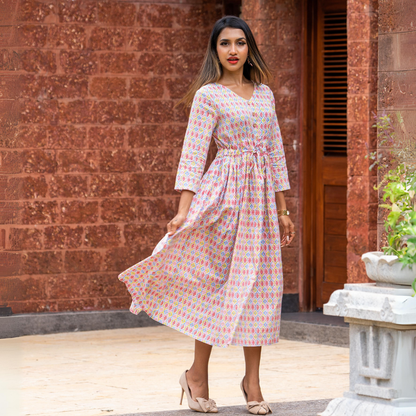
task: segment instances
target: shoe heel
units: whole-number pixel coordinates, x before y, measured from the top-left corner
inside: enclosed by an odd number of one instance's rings
[[[181,397],[180,401],[180,405],[182,405],[183,398],[184,394],[184,390],[182,387]]]

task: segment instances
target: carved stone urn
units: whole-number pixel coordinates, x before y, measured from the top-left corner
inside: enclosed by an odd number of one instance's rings
[[[411,268],[403,269],[395,256],[385,256],[378,251],[363,254],[362,259],[366,264],[367,275],[376,283],[356,284],[346,284],[343,289],[333,293],[328,303],[324,305],[324,314],[343,317],[349,323],[350,341],[350,390],[344,393],[344,397],[332,400],[321,416],[416,416],[416,298],[411,287],[415,274]]]

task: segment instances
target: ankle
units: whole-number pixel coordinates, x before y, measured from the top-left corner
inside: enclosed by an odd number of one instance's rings
[[[209,383],[208,382],[208,375],[207,371],[199,371],[192,366],[188,371],[186,374],[187,374],[187,378],[193,382],[193,383],[201,385]]]

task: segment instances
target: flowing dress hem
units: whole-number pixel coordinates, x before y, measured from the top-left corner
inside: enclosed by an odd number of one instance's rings
[[[230,345],[234,346],[249,347],[254,347],[271,345],[275,344],[279,342],[280,334],[271,340],[266,340],[258,342],[252,345],[253,344],[248,345],[244,343],[238,342],[225,343],[207,342],[207,340],[202,337],[196,336],[189,331],[179,325],[175,324],[175,322],[171,322],[167,323],[163,316],[159,316],[152,311],[147,309],[141,305],[137,306],[133,301],[129,309],[130,312],[137,315],[142,311],[143,311],[152,319],[164,325],[180,332],[194,339],[209,345],[214,346],[225,348]]]

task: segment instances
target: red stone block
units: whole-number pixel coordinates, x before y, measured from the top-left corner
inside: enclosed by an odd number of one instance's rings
[[[47,77],[43,76],[26,78],[26,79],[22,87],[22,97],[47,99],[62,98],[83,98],[87,96],[88,92],[88,81],[87,77],[75,75],[76,76],[59,76],[56,75]]]
[[[55,73],[57,69],[57,63],[56,54],[51,51],[42,51],[37,49],[35,50],[25,50],[20,54],[19,61],[19,66],[24,70],[28,72],[42,72]],[[12,55],[16,57],[16,54]]]
[[[416,89],[416,71],[403,71],[398,72],[386,72],[380,73],[379,80],[379,86],[378,105],[379,109],[391,110],[395,108],[399,108],[404,110],[409,109],[416,109],[415,97]],[[416,67],[416,61],[415,63],[415,69]]]
[[[67,198],[83,198],[87,196],[88,190],[87,177],[85,177],[74,175],[55,175],[50,178],[49,191],[51,198],[58,198],[62,197]]]
[[[15,51],[7,49],[0,49],[0,70],[3,71],[16,71],[20,69],[21,69],[22,63],[21,59],[23,55],[18,55]]]
[[[100,151],[100,168],[102,172],[134,172],[137,168],[137,164],[134,152],[130,150],[115,150],[111,151]]]
[[[163,35],[158,31],[150,29],[136,29],[129,32],[127,36],[128,41],[127,46],[128,50],[132,50],[140,52],[150,50],[153,52],[164,52],[164,42]]]
[[[26,24],[17,26],[17,37],[16,41],[19,46],[33,47],[37,48],[46,46],[48,28],[46,25],[38,25]]]
[[[173,29],[169,30],[164,30],[164,39],[165,47],[166,51],[171,52],[199,52],[203,43],[201,37],[201,33],[194,29]]]
[[[356,13],[362,13],[377,12],[379,9],[379,4],[378,0],[349,0],[348,3],[348,12],[349,14]]]
[[[44,280],[30,277],[28,278],[8,278],[0,279],[0,301],[3,302],[15,301],[24,300],[42,300],[46,297]]]
[[[10,249],[18,251],[23,250],[39,250],[43,248],[42,241],[42,231],[38,229],[32,228],[11,228],[9,236],[9,243]]]
[[[121,235],[120,229],[118,225],[100,225],[96,226],[87,226],[85,229],[84,245],[88,247],[97,248],[105,248],[116,247],[120,245]]]
[[[183,97],[185,95],[189,88],[191,83],[191,79],[189,78],[169,78],[167,79],[166,80],[166,85],[169,92],[169,95],[171,99],[179,99]]]
[[[296,273],[296,275],[298,271],[299,259],[299,250],[293,247],[283,247],[281,253],[282,253],[283,273],[285,277],[287,273]]]
[[[279,120],[282,119],[293,119],[291,120],[297,119],[298,115],[298,107],[299,101],[297,97],[298,96],[277,95],[275,98],[276,113]]]
[[[100,274],[96,274],[89,276],[89,290],[90,296],[95,296],[99,297],[104,296],[124,296],[129,295],[125,284],[119,280],[116,273],[102,273]]]
[[[294,95],[298,93],[300,78],[298,72],[293,70],[282,70],[278,72],[277,76],[278,78],[278,82],[277,95]]]
[[[106,251],[104,262],[104,271],[115,271],[120,273],[135,264],[147,257],[139,248],[123,247],[115,247],[117,248],[112,248]]]
[[[21,109],[21,121],[24,123],[33,123],[50,124],[54,125],[58,123],[59,116],[58,109],[58,104],[56,100],[33,100],[27,99],[23,101]]]
[[[128,130],[128,142],[129,146],[133,148],[150,147],[160,147],[164,145],[165,139],[165,135],[164,135],[166,128],[162,125],[135,125]]]
[[[118,148],[123,147],[125,131],[125,129],[117,127],[90,127],[88,134],[88,148],[93,149],[97,149],[101,148],[105,149],[114,148]]]
[[[109,222],[113,223],[120,222],[131,222],[135,220],[136,216],[136,210],[135,203],[134,199],[120,198],[122,199],[107,199],[101,202],[101,219],[105,222]]]
[[[22,172],[24,160],[24,153],[17,151],[0,151],[0,173],[4,173],[9,174],[18,173]]]
[[[144,5],[140,5],[138,10],[137,17],[137,21],[141,27],[159,27],[163,28],[172,27],[173,23],[173,15],[175,10],[172,6],[165,4],[148,4]]]
[[[159,224],[144,224],[140,225],[134,224],[127,224],[124,229],[124,234],[127,245],[132,248],[137,247],[149,246],[154,247],[160,240],[166,232],[165,228],[160,226]]]
[[[353,13],[355,14],[350,14],[347,20],[348,24],[347,31],[348,29],[348,41],[375,40],[377,40],[378,36],[378,24],[377,13]]]
[[[128,309],[131,303],[131,297],[130,295],[128,296],[124,296],[99,298],[97,299],[96,300],[97,309],[101,310],[104,309],[109,310]]]
[[[292,20],[284,20],[278,21],[278,28],[277,32],[278,42],[282,44],[289,43],[293,43],[298,44],[300,40],[301,30],[300,19],[294,19]],[[273,39],[274,25],[270,23],[267,27],[265,33],[267,34],[266,38]],[[269,42],[269,44],[274,44],[274,42]]]
[[[92,175],[90,181],[90,197],[109,197],[120,196],[124,194],[126,185],[124,177],[122,175],[114,174],[103,174],[101,175]]]
[[[90,40],[90,48],[93,50],[116,50],[123,49],[126,44],[126,29],[113,29],[109,28],[95,27],[91,33]],[[128,38],[130,39],[130,35]]]
[[[2,75],[0,79],[0,96],[2,100],[15,100],[21,97],[21,91],[25,81],[25,77],[21,76],[13,75]]]
[[[54,299],[58,300],[74,298],[86,298],[90,297],[90,282],[91,276],[87,274],[63,274],[59,275],[49,276],[45,279],[49,299]]]
[[[348,68],[355,67],[365,67],[367,68],[371,66],[371,57],[370,48],[374,45],[368,41],[361,40],[363,41],[356,41],[348,43]]]
[[[299,182],[298,171],[296,170],[289,170],[289,177],[290,189],[284,191],[284,196],[287,197],[292,197],[296,198],[300,195],[298,194],[299,190]],[[292,166],[288,165],[289,169]]]
[[[43,275],[44,274],[61,273],[63,270],[63,253],[58,251],[46,251],[42,252],[28,252],[23,254],[22,269],[22,274],[28,274],[30,275],[39,274]]]
[[[58,206],[57,202],[53,201],[36,201],[32,202],[26,202],[23,204],[22,217],[22,224],[50,224],[58,222],[59,216],[58,210]]]
[[[56,302],[47,301],[43,300],[37,301],[28,301],[24,301],[8,302],[8,306],[11,307],[14,314],[29,313],[52,312],[56,312],[58,311]]]
[[[355,95],[348,97],[348,122],[361,122],[367,124],[370,120],[371,115],[370,113],[371,109],[369,99],[367,95]]]
[[[87,123],[92,123],[96,122],[96,102],[91,100],[76,100],[68,102],[59,102],[59,115],[61,123],[72,123],[76,124]]]
[[[98,155],[94,152],[88,151],[70,150],[65,151],[58,152],[58,162],[59,170],[65,173],[74,172],[87,172],[89,173],[98,171]]]
[[[32,0],[23,0],[19,7],[17,19],[18,21],[33,22],[44,22],[45,18],[54,12],[54,1],[41,2]]]
[[[21,223],[21,212],[22,208],[21,204],[17,203],[5,202],[0,202],[0,224],[17,224]]]
[[[291,121],[287,121],[283,119],[284,120],[279,120],[279,125],[284,146],[285,145],[293,145],[294,141],[297,140],[297,144],[299,145],[299,139],[297,130],[298,126],[297,122]]]
[[[58,11],[60,22],[64,23],[73,22],[83,23],[90,24],[95,23],[97,19],[97,6],[95,1],[75,0],[58,0]]]
[[[138,64],[134,53],[116,53],[113,52],[109,53],[100,54],[101,73],[115,73],[119,74],[130,73],[134,73],[138,72]]]
[[[174,65],[175,59],[172,54],[165,53],[161,54],[141,53],[137,63],[137,69],[140,74],[146,75],[150,74],[153,75],[167,75],[171,76],[174,71]],[[160,63],[163,62],[163,64]]]
[[[96,53],[91,51],[60,51],[60,61],[62,69],[66,73],[72,73],[89,75],[93,75],[98,73],[98,57]]]
[[[347,269],[348,283],[368,283],[369,281],[365,271],[365,264],[361,260],[361,255],[357,255],[351,252],[351,253],[347,251]]]
[[[48,148],[55,149],[78,149],[86,147],[86,127],[76,127],[69,125],[67,126],[49,126],[47,130],[48,134]]]
[[[69,273],[92,272],[96,272],[100,271],[102,260],[101,253],[96,251],[90,250],[79,250],[75,251],[65,251],[65,271]]]
[[[21,266],[21,253],[14,253],[1,251],[0,254],[0,263],[3,267],[0,267],[0,277],[6,277],[15,276],[20,274]]]
[[[124,78],[113,78],[102,77],[98,78],[92,78],[90,85],[90,94],[95,97],[103,99],[113,99],[122,98],[127,96],[126,79]]]
[[[138,169],[143,172],[150,172],[154,171],[163,172],[172,172],[176,166],[177,159],[173,157],[171,150],[163,149],[144,149],[139,151],[137,157],[138,165]]]
[[[369,167],[371,164],[368,158],[365,158],[367,153],[365,148],[354,150],[348,150],[348,176],[369,176]]]
[[[275,20],[279,17],[277,6],[278,3],[265,1],[251,0],[247,0],[242,6],[242,14],[244,17],[244,19],[251,20],[259,19],[264,20]],[[289,8],[290,2],[285,2],[279,7],[279,11],[283,11],[287,13],[289,12],[284,9]],[[283,16],[287,18],[287,15]]]
[[[134,4],[130,4],[114,2],[110,2],[98,1],[98,21],[109,25],[120,26],[133,26],[135,22],[136,14],[136,7]]]
[[[93,223],[97,222],[98,218],[98,202],[67,201],[61,203],[61,215],[63,224],[72,224]]]
[[[146,199],[142,198],[137,201],[137,217],[139,222],[165,221],[172,219],[176,215],[177,209],[176,204],[176,200],[171,198],[169,199],[164,198],[150,199]]]
[[[209,21],[208,17],[201,6],[202,5],[187,5],[180,8],[174,8],[174,14],[179,27],[187,28],[185,27],[198,28],[205,27],[207,21]]]
[[[176,60],[174,62],[174,67],[177,74],[181,76],[188,75],[195,76],[198,72],[203,62],[204,55],[198,53],[181,53],[176,56]]]
[[[11,0],[7,1],[2,1],[0,4],[0,23],[5,24],[11,24],[9,23],[16,20],[16,9],[18,5],[19,7],[19,1],[17,0]]]
[[[98,122],[102,124],[106,124],[113,123],[122,124],[131,123],[135,121],[136,117],[136,105],[129,100],[127,101],[101,101],[96,103],[95,110],[95,114]]]
[[[69,249],[73,249],[80,248],[82,244],[83,230],[82,226],[77,226],[73,228],[68,226],[49,226],[44,228],[44,243],[45,249],[53,249],[51,250],[68,248]]]
[[[150,174],[144,173],[139,174],[133,174],[128,177],[127,185],[128,189],[128,194],[131,196],[160,196],[164,195],[165,187],[165,174],[154,173]]]
[[[170,148],[177,148],[181,149],[182,147],[185,134],[186,130],[186,124],[180,125],[174,125],[171,124],[164,126],[163,135],[165,139],[165,145]]]
[[[24,156],[23,171],[26,173],[55,173],[57,169],[57,163],[56,158],[55,151],[43,150],[29,150],[24,152]]]
[[[143,123],[166,123],[174,121],[173,105],[173,101],[163,100],[141,100],[138,105],[138,116]]]
[[[399,32],[407,32],[414,31],[414,18],[416,11],[416,3],[412,0],[395,0],[381,1],[371,0],[374,4],[372,9],[376,12],[379,11],[379,21],[380,33]]]
[[[130,82],[129,94],[131,98],[148,99],[153,99],[162,98],[164,93],[164,82],[163,78],[152,78],[148,79],[142,78],[133,78]]]
[[[176,174],[166,174],[164,175],[163,186],[163,194],[176,197],[180,196],[180,192],[179,192],[174,189],[176,178]]]
[[[57,308],[59,312],[70,311],[86,311],[97,310],[96,303],[97,305],[97,300],[95,299],[89,298],[91,299],[73,300],[60,300],[56,301],[57,305]]]
[[[84,27],[80,25],[52,25],[49,29],[48,37],[47,42],[52,48],[58,48],[63,47],[66,49],[73,49],[78,50],[85,49],[87,45],[87,37],[86,32]]]
[[[40,197],[46,197],[48,186],[44,176],[36,177],[28,176],[26,177],[10,178],[7,185],[5,189],[5,199],[36,199]]]

